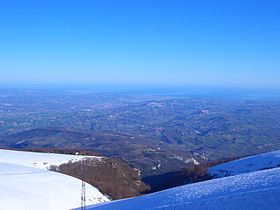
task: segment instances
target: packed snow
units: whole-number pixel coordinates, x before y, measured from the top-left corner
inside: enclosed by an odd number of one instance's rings
[[[276,151],[261,154],[244,158],[226,163],[212,167],[208,170],[209,174],[215,177],[222,177],[236,175],[240,174],[245,173],[262,170],[272,168],[280,167],[280,150]]]
[[[33,167],[41,169],[45,169],[49,170],[50,166],[54,165],[58,166],[64,163],[68,163],[69,161],[73,162],[81,160],[84,158],[89,158],[99,160],[103,159],[101,158],[103,157],[91,156],[70,155],[62,154],[49,153],[29,152],[24,151],[6,150],[0,149],[0,162],[6,163],[17,164],[29,167]]]
[[[18,210],[31,210],[35,209],[46,210],[65,210],[79,207],[81,203],[81,180],[75,178],[67,175],[46,170],[50,165],[58,165],[72,161],[76,161],[86,157],[86,156],[65,155],[45,153],[24,152],[4,150],[0,150],[0,203],[1,209]],[[109,199],[105,196],[96,188],[86,183],[86,204],[91,205],[109,201]],[[91,158],[97,158],[98,160],[101,158],[95,157],[88,157]]]
[[[99,204],[95,206],[87,207],[88,210],[106,210],[110,209],[119,210],[185,210],[236,210],[262,210],[266,209],[273,210],[280,210],[280,168],[275,168],[233,176],[197,183],[183,186],[135,198],[118,201],[114,201],[103,204]]]

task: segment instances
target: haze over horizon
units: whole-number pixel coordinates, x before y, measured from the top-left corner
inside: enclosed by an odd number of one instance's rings
[[[246,1],[236,0],[225,1],[219,0],[211,1],[155,0],[151,1],[145,0],[130,1],[126,0],[115,1],[111,0],[97,1],[86,0],[82,1],[50,0],[45,2],[32,0],[23,1],[13,0],[0,2],[0,86],[13,85],[80,86],[84,85],[127,86],[125,85],[171,87],[213,87],[280,88],[280,5],[279,1],[250,0]]]

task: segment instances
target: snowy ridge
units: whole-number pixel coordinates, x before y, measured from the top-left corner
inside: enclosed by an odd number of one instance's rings
[[[81,188],[81,180],[75,178],[64,174],[53,172],[47,170],[50,165],[58,165],[72,161],[77,161],[88,156],[65,155],[45,153],[24,152],[4,150],[0,150],[0,205],[1,209],[20,210],[40,209],[41,210],[65,210],[75,208],[80,206]],[[86,201],[87,205],[95,204],[109,201],[109,199],[105,196],[96,188],[86,183]],[[99,160],[101,158],[95,157],[89,157]]]
[[[80,199],[81,181],[73,177],[62,174],[34,168],[12,164],[0,163],[0,201],[1,209],[12,209],[19,210],[38,209],[43,210],[56,209],[58,210],[69,209],[80,206]],[[87,204],[94,204],[109,201],[104,195],[100,193],[98,189],[86,183],[86,190]]]
[[[183,186],[144,196],[136,198],[110,202],[105,204],[99,204],[95,206],[89,207],[86,209],[99,210],[111,209],[118,210],[166,210],[188,210],[186,209],[197,210],[211,209],[220,210],[252,210],[259,210],[263,209],[278,210],[280,209],[280,201],[279,197],[280,193],[280,168],[270,169],[233,176],[207,181]]]
[[[240,174],[245,173],[262,170],[264,169],[275,168],[280,166],[280,150],[276,151],[261,154],[244,158],[226,163],[212,167],[208,170],[208,172],[211,176],[218,177],[222,177],[236,175]]]
[[[89,158],[99,160],[103,159],[101,158],[103,157],[91,156],[70,155],[62,154],[48,153],[30,152],[22,151],[6,150],[0,149],[0,162],[6,163],[17,164],[29,167],[33,167],[47,170],[51,167],[50,166],[54,165],[58,166],[64,163],[68,163],[70,161],[74,162],[77,161],[81,160],[84,158]]]

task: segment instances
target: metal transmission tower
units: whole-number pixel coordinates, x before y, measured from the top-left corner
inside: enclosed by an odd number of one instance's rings
[[[86,194],[85,179],[85,161],[86,160],[82,159],[81,172],[82,185],[81,194],[81,210],[86,210]]]

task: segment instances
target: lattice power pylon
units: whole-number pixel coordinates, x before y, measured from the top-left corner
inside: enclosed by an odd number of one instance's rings
[[[84,172],[85,166],[85,160],[83,159],[82,158],[81,174],[82,183],[81,194],[81,210],[86,210],[86,194],[85,179],[85,170]]]
[[[82,180],[82,184],[81,197],[81,210],[86,210],[86,195],[85,186],[85,182],[86,181]]]

